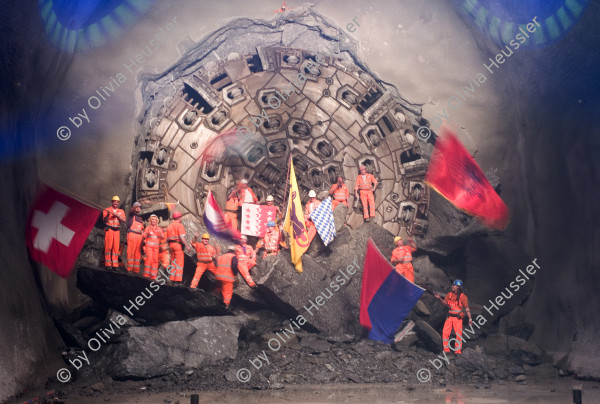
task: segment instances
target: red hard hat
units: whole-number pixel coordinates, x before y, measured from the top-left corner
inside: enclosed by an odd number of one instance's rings
[[[173,219],[176,219],[182,217],[182,214],[178,211],[173,212],[173,216],[172,214]]]

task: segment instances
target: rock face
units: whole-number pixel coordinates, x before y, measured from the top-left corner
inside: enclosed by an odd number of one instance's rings
[[[160,281],[152,282],[142,277],[125,273],[85,267],[78,269],[77,284],[79,289],[102,304],[126,314],[134,316],[136,320],[151,324],[158,324],[169,321],[180,320],[200,316],[213,315],[217,316],[231,314],[225,307],[221,299],[212,294],[201,289],[192,290],[186,287],[178,286],[159,285]],[[159,279],[163,277],[159,275]]]
[[[273,258],[274,262],[267,260],[260,266],[268,265],[268,271],[256,279],[259,286],[259,292],[275,308],[294,319],[301,314],[309,323],[302,328],[333,334],[347,333],[359,336],[362,332],[359,322],[359,314],[360,294],[363,266],[367,242],[370,236],[385,256],[391,256],[393,244],[393,235],[375,224],[367,223],[355,230],[341,229],[334,241],[326,248],[316,236],[307,254],[302,257],[303,273],[297,273],[290,262],[289,252],[284,252]]]
[[[134,378],[149,378],[165,374],[180,366],[188,368],[200,368],[206,365],[214,364],[225,359],[234,359],[238,351],[238,338],[241,327],[245,320],[243,316],[237,317],[206,317],[185,321],[174,321],[157,326],[135,327],[127,327],[106,351],[101,353],[103,358],[99,364],[113,377],[119,379]]]

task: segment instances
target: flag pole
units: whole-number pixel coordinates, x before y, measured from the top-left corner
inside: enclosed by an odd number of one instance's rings
[[[84,198],[53,183],[49,183],[45,184],[47,185],[54,189],[62,192],[84,204],[90,207],[101,210],[102,211],[107,209],[109,208],[104,208],[97,204]]]
[[[292,161],[292,157],[290,153],[290,158],[289,160],[287,173],[286,178],[286,185],[284,194],[284,198],[287,196],[287,192],[288,184],[290,184],[290,170]],[[289,206],[287,207],[286,208],[286,215],[282,223],[285,223],[285,219],[287,218],[288,211]],[[289,198],[287,198],[288,200],[288,206],[289,204]],[[284,200],[284,202],[285,202],[285,198]]]

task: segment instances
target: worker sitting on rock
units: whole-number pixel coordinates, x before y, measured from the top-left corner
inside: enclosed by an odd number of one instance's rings
[[[239,272],[242,276],[248,285],[252,288],[256,287],[255,283],[245,267],[240,265],[235,253],[236,246],[232,245],[228,247],[228,252],[218,258],[216,269],[213,271],[219,284],[218,288],[220,289],[223,297],[223,301],[226,307],[229,307],[233,293],[233,286],[236,278],[235,274]]]
[[[271,220],[267,224],[267,230],[264,237],[258,241],[257,246],[256,244],[257,251],[264,247],[265,251],[263,254],[263,259],[270,255],[277,256],[279,249],[280,237],[280,233],[276,226],[275,222]]]
[[[182,214],[176,210],[172,215],[173,221],[167,228],[167,240],[169,244],[169,248],[171,259],[171,264],[175,269],[175,273],[169,277],[172,282],[182,282],[184,261],[184,249],[190,251],[191,247],[186,240],[186,230],[181,222]]]
[[[200,242],[197,241],[198,233],[196,233],[192,241],[192,245],[195,247],[197,255],[197,261],[196,270],[190,286],[192,289],[196,288],[202,276],[207,269],[212,272],[214,272],[219,252],[217,248],[209,244],[210,237],[208,233],[204,233]]]
[[[129,217],[127,221],[127,271],[139,274],[141,259],[141,253],[142,235],[144,228],[144,222],[140,215],[141,211],[141,202],[135,202],[132,206]]]
[[[413,239],[410,240],[408,245],[403,245],[403,241],[402,237],[398,236],[393,239],[396,246],[392,253],[391,260],[392,265],[394,265],[397,272],[411,282],[414,283],[414,269],[412,263],[412,252],[416,252],[417,248],[416,244]]]
[[[337,183],[333,184],[329,192],[329,195],[332,196],[332,210],[335,210],[336,206],[341,203],[348,207],[349,205],[349,192],[348,188],[345,184],[342,177],[340,175],[337,180]]]
[[[455,337],[455,343],[454,350],[456,354],[462,354],[462,335],[464,312],[466,312],[469,320],[469,324],[472,324],[472,320],[468,304],[467,296],[463,292],[463,282],[457,279],[453,282],[452,291],[447,294],[443,300],[441,299],[439,295],[434,295],[446,305],[448,306],[449,310],[444,324],[442,336],[443,348],[444,352],[450,352],[450,347],[449,340],[452,329],[454,329]]]
[[[118,260],[120,253],[120,222],[126,222],[125,214],[123,210],[118,208],[121,199],[115,195],[112,199],[112,206],[103,210],[103,221],[106,225],[105,230],[105,269],[118,268],[119,264]]]
[[[312,212],[320,205],[320,201],[316,199],[316,192],[313,190],[309,190],[309,200],[305,207],[304,216],[305,220],[305,224],[307,231],[309,242],[310,244],[316,235],[317,231],[311,217]]]
[[[160,242],[165,236],[162,230],[158,225],[159,220],[157,215],[154,214],[149,217],[150,225],[146,227],[142,235],[145,255],[142,276],[152,279],[156,279],[158,274],[159,256],[159,248]]]

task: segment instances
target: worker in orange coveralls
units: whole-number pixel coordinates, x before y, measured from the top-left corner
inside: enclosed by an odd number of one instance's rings
[[[313,190],[309,190],[309,200],[305,207],[304,216],[305,220],[305,224],[307,231],[309,242],[310,244],[316,235],[317,231],[315,226],[311,218],[311,213],[319,206],[321,202],[316,199],[316,192]]]
[[[416,252],[417,248],[416,243],[411,239],[408,245],[404,246],[402,237],[398,236],[394,238],[395,245],[398,246],[392,251],[391,262],[395,267],[396,271],[410,281],[414,283],[414,269],[412,263],[412,252]]]
[[[228,198],[226,202],[225,211],[225,221],[232,229],[238,230],[238,223],[237,214],[239,205],[239,201],[238,196],[237,187],[234,187],[231,191]]]
[[[256,246],[257,251],[264,247],[263,259],[271,255],[275,256],[278,254],[280,241],[280,231],[276,227],[275,221],[270,220],[267,224],[267,230],[263,238],[259,240]]]
[[[453,282],[452,291],[445,296],[444,300],[441,300],[440,295],[434,295],[446,305],[448,306],[449,310],[446,320],[444,324],[442,336],[444,352],[450,352],[450,347],[449,340],[452,329],[454,329],[455,335],[455,341],[454,350],[456,354],[462,354],[462,335],[464,312],[467,314],[469,321],[468,320],[469,325],[472,324],[472,320],[468,304],[467,296],[462,292],[463,282],[457,279]]]
[[[329,192],[329,195],[332,196],[332,210],[335,210],[336,206],[341,203],[348,207],[349,205],[349,192],[348,188],[345,184],[342,177],[340,175],[337,180],[337,183],[333,184]]]
[[[219,252],[215,247],[209,244],[210,235],[207,233],[203,233],[200,243],[196,241],[198,235],[197,233],[191,243],[195,247],[197,255],[197,261],[196,270],[190,286],[192,289],[196,288],[202,276],[207,269],[212,272],[216,269],[215,264],[217,260]]]
[[[370,222],[370,218],[375,218],[374,192],[375,192],[378,182],[372,174],[366,172],[366,168],[363,164],[359,166],[360,173],[357,178],[355,185],[355,197],[358,198],[360,193],[360,198],[363,209],[363,215],[366,222]]]
[[[232,245],[228,247],[228,252],[218,258],[216,268],[214,272],[216,278],[219,283],[218,289],[220,289],[223,297],[223,301],[227,308],[229,307],[233,293],[233,286],[236,279],[235,273],[239,272],[242,276],[248,285],[252,288],[256,287],[255,283],[245,267],[239,265],[235,252],[236,246]]]
[[[162,227],[160,227],[163,232],[164,237],[160,240],[159,255],[159,265],[165,268],[169,268],[171,258],[170,260],[169,245],[168,247],[166,228]]]
[[[174,221],[167,227],[167,235],[166,233],[171,259],[171,264],[175,269],[175,273],[170,275],[170,280],[174,282],[182,282],[184,262],[184,248],[188,251],[192,249],[186,240],[186,232],[181,220],[182,214],[178,211],[174,211],[172,216]]]
[[[120,222],[126,223],[126,219],[124,211],[118,208],[121,199],[115,195],[112,199],[112,206],[103,210],[103,221],[106,225],[105,230],[105,269],[118,268],[119,264],[118,260],[119,256],[120,242]]]
[[[142,235],[145,255],[143,269],[142,273],[144,277],[156,279],[158,274],[159,256],[159,248],[160,242],[165,236],[163,231],[158,225],[158,216],[153,214],[149,217],[150,224],[144,231]]]
[[[135,202],[132,206],[129,217],[127,221],[127,271],[139,274],[141,261],[142,234],[144,229],[144,222],[140,215],[141,211],[141,202]]]
[[[236,255],[238,259],[238,265],[245,265],[248,271],[253,268],[256,264],[256,253],[252,247],[247,244],[247,236],[243,235],[241,237],[241,244],[236,246]]]

